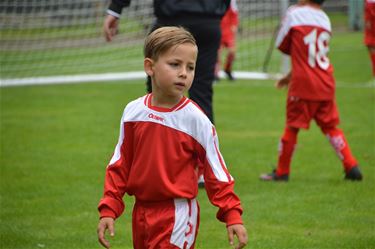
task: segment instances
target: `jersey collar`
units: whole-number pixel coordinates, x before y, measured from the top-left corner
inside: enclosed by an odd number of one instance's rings
[[[187,97],[183,96],[179,102],[173,107],[171,108],[167,108],[154,106],[151,104],[152,96],[153,98],[152,93],[150,93],[145,96],[144,101],[145,106],[155,111],[162,112],[172,112],[177,111],[181,109],[187,105],[190,101]]]

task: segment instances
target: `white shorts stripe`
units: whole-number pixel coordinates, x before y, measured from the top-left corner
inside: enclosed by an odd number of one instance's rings
[[[196,232],[198,221],[198,211],[199,213],[198,205],[196,199],[189,200],[185,199],[174,199],[175,209],[175,222],[171,238],[170,243],[182,249],[186,248],[190,248],[194,244]]]

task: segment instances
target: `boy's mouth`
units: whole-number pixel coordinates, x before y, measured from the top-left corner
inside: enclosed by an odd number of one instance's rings
[[[179,82],[175,83],[175,85],[181,87],[185,87],[186,85],[186,84],[182,82]]]

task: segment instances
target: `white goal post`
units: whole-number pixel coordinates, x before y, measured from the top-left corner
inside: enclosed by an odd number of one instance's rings
[[[124,9],[121,19],[120,32],[111,43],[105,42],[102,32],[102,25],[108,4],[108,0],[1,0],[0,5],[0,51],[1,55],[0,68],[0,86],[16,85],[79,82],[101,80],[123,80],[143,77],[143,59],[142,48],[144,39],[154,19],[152,4],[152,0],[134,0],[129,8]],[[280,72],[282,67],[280,53],[273,51],[272,40],[281,15],[292,0],[237,0],[240,12],[240,24],[237,45],[237,52],[234,67],[235,75],[239,78],[256,78],[263,79]]]

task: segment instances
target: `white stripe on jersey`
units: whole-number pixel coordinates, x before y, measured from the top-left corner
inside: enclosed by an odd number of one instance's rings
[[[119,138],[116,146],[115,149],[114,153],[110,161],[108,166],[113,164],[120,159],[121,156],[120,149],[124,140],[124,132],[122,118],[120,123],[120,127]]]
[[[187,244],[186,249],[190,248],[194,242],[195,238],[196,231],[198,223],[198,207],[196,199],[189,200],[183,199],[174,199],[175,209],[175,221],[171,238],[170,243],[175,245],[180,248],[184,248],[185,243]]]
[[[282,25],[278,34],[275,44],[278,48],[283,41],[285,37],[292,28],[298,26],[310,26],[319,27],[331,33],[331,24],[329,18],[323,10],[304,5],[305,6],[291,6],[287,11],[282,22]]]

